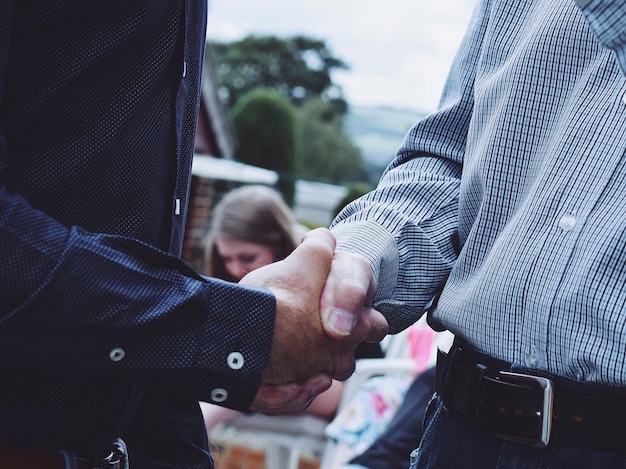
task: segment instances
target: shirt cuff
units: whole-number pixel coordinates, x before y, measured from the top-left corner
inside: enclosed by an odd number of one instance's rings
[[[337,240],[337,250],[348,251],[362,255],[369,261],[378,284],[374,302],[381,298],[391,298],[397,282],[399,267],[399,255],[395,239],[385,228],[373,221],[363,221],[361,222],[339,223],[332,228],[332,232]]]
[[[212,312],[207,320],[204,337],[200,339],[199,367],[214,371],[219,379],[210,379],[210,389],[205,389],[205,401],[239,410],[247,410],[255,397],[261,382],[261,374],[267,365],[271,351],[276,310],[276,299],[270,291],[246,287],[235,283],[218,281],[213,278],[208,310]]]

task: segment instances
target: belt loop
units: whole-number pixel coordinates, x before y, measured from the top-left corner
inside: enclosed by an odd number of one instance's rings
[[[451,369],[455,356],[460,349],[460,342],[455,338],[452,346],[447,354],[440,349],[437,349],[437,359],[435,373],[435,390],[442,399],[444,406],[447,412],[450,408],[454,391],[454,385],[451,381],[452,376]]]
[[[473,415],[470,416],[477,422],[482,423],[479,415],[481,406],[480,395],[480,391],[482,380],[488,368],[485,364],[476,363],[473,368],[473,372],[471,376],[470,393],[470,402],[474,405],[470,405]]]
[[[444,378],[445,380],[442,384],[447,387],[454,384],[451,382],[452,376],[451,369],[453,364],[455,360],[456,355],[462,350],[461,342],[459,338],[455,337],[453,344],[449,350],[449,353],[443,355],[447,357],[445,362],[444,373],[445,373]]]

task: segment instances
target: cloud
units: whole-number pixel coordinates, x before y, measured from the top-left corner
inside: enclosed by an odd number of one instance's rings
[[[291,0],[210,0],[207,37],[222,40],[236,40],[248,34],[271,34],[284,37],[300,33],[325,40],[334,55],[348,63],[351,70],[338,72],[333,78],[343,88],[349,102],[353,104],[391,106],[427,111],[435,109],[453,55],[462,37],[474,4],[473,0],[446,0],[428,1],[386,0],[382,2],[367,0],[317,0],[309,2],[295,2]]]

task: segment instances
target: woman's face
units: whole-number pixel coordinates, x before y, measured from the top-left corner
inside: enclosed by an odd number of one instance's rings
[[[261,244],[222,238],[217,238],[215,243],[218,255],[219,255],[227,272],[237,281],[241,280],[246,274],[258,268],[274,262],[274,254],[272,249],[268,246]]]

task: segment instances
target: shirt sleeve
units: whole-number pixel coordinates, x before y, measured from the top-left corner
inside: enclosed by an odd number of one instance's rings
[[[0,189],[0,283],[3,287],[0,299],[0,352],[4,362],[40,366],[61,370],[79,370],[96,373],[122,374],[153,387],[199,399],[236,408],[247,408],[257,391],[261,373],[268,360],[274,325],[275,299],[270,293],[200,276],[179,259],[137,240],[121,236],[90,233],[77,227],[67,228],[29,206],[23,198]],[[211,395],[218,388],[218,395]]]
[[[458,254],[458,198],[468,127],[473,114],[473,84],[488,16],[489,2],[479,2],[449,73],[438,111],[422,119],[409,130],[394,159],[382,176],[376,189],[346,207],[331,224],[331,228],[338,240],[338,249],[347,250],[364,255],[370,262],[378,283],[374,306],[386,316],[392,333],[404,329],[418,319],[443,286]]]

